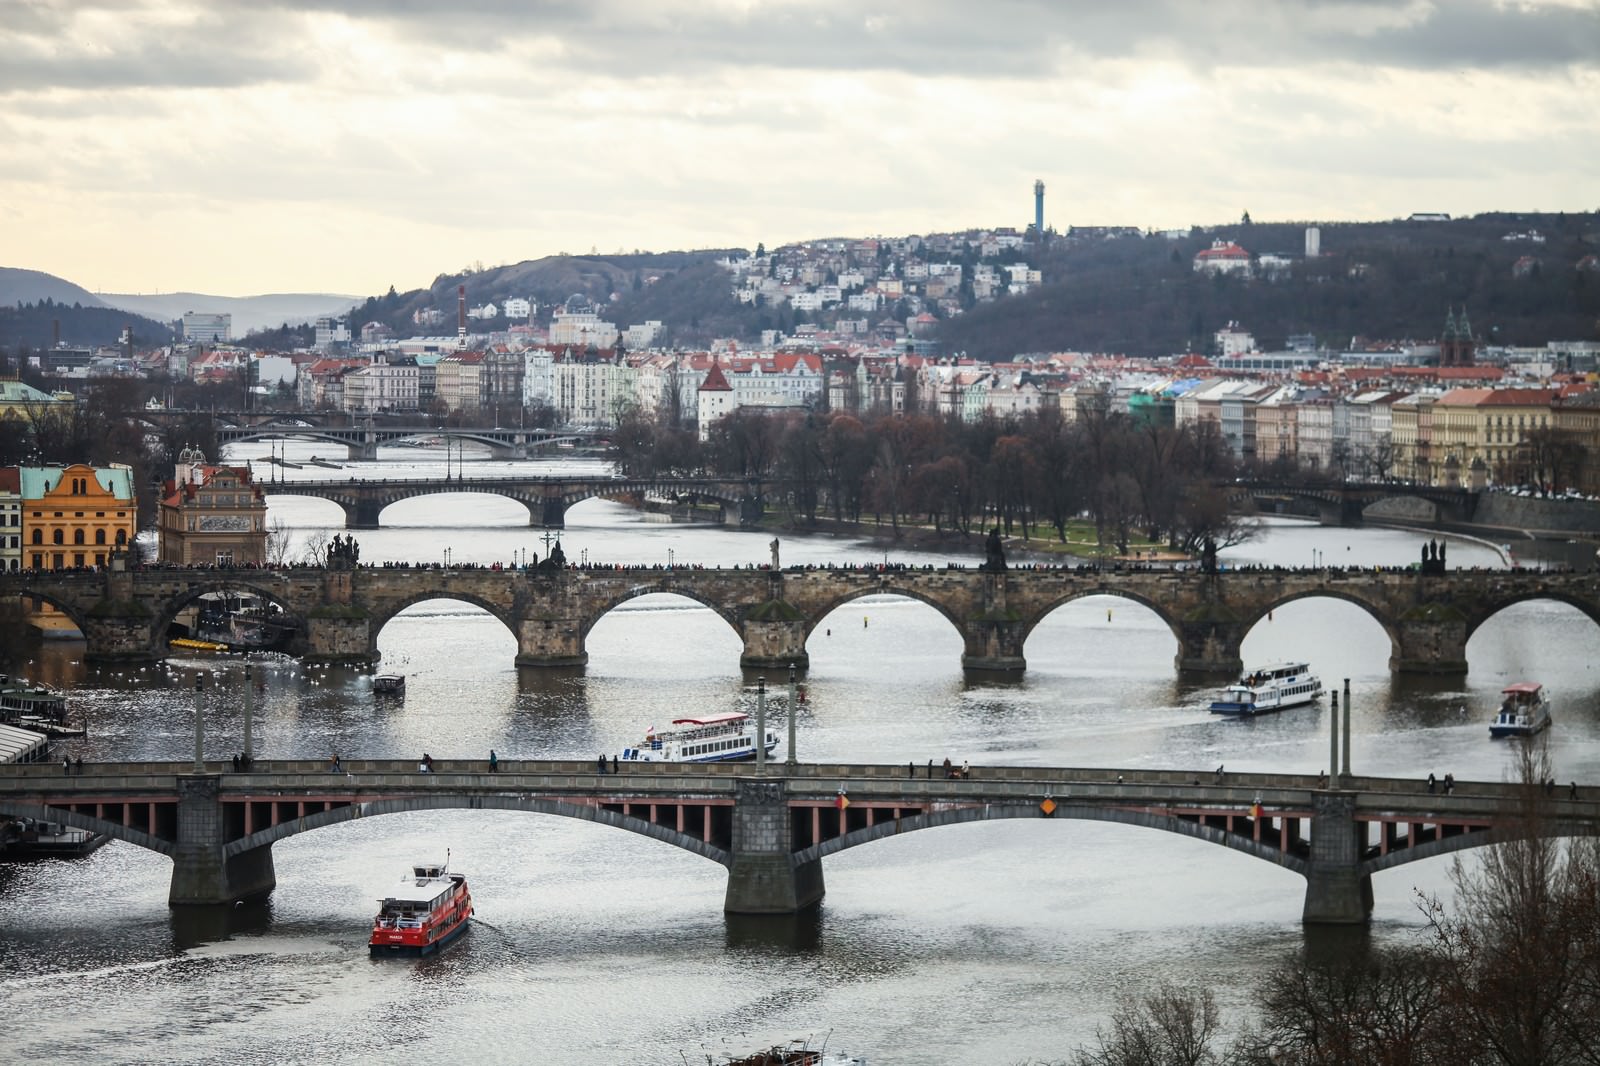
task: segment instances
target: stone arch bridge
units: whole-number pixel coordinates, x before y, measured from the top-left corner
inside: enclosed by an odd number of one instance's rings
[[[323,442],[345,448],[348,460],[377,460],[379,446],[433,438],[472,442],[487,448],[493,457],[505,459],[523,459],[543,449],[564,444],[593,444],[600,436],[595,430],[568,431],[532,428],[498,428],[442,427],[364,422],[353,425],[309,425],[309,417],[283,416],[249,425],[218,426],[217,437],[221,445],[267,439],[298,439]]]
[[[381,512],[400,500],[446,493],[472,493],[498,495],[522,503],[529,511],[531,527],[563,529],[566,510],[585,499],[629,497],[650,495],[678,500],[710,503],[722,508],[724,524],[752,527],[759,524],[765,504],[763,493],[749,482],[731,479],[639,478],[604,476],[596,478],[548,477],[371,479],[272,481],[261,486],[270,495],[312,496],[333,501],[344,511],[347,529],[379,529]]]
[[[87,638],[86,658],[99,661],[147,661],[165,656],[167,628],[177,613],[206,593],[242,589],[276,602],[300,625],[294,652],[319,662],[375,662],[380,629],[401,610],[426,599],[449,598],[480,606],[515,634],[519,666],[570,667],[587,663],[586,636],[606,613],[637,597],[658,593],[677,594],[714,610],[742,641],[741,667],[760,669],[808,668],[807,639],[831,612],[863,596],[893,594],[924,602],[948,620],[963,641],[962,665],[970,670],[1019,674],[1026,669],[1024,646],[1031,632],[1056,608],[1085,596],[1110,595],[1138,602],[1163,619],[1178,641],[1177,670],[1234,674],[1242,668],[1240,648],[1249,630],[1274,610],[1300,599],[1324,596],[1355,604],[1372,617],[1390,638],[1392,671],[1447,674],[1467,671],[1466,642],[1496,612],[1531,599],[1566,603],[1600,625],[1600,572],[1465,570],[1430,573],[1405,570],[1269,569],[1209,573],[1173,570],[856,568],[724,569],[593,566],[560,570],[365,566],[354,569],[144,569],[91,572],[19,572],[0,575],[0,596],[21,596],[56,606],[77,624]]]
[[[1372,873],[1536,830],[1564,836],[1600,832],[1600,801],[1548,798],[1541,823],[1526,820],[1516,786],[1462,781],[1451,795],[1426,793],[1416,781],[1344,776],[1245,774],[1027,767],[979,767],[965,780],[929,779],[899,766],[799,764],[752,766],[630,765],[615,774],[600,774],[592,764],[540,761],[488,763],[463,760],[438,764],[431,775],[399,761],[350,761],[336,774],[312,762],[262,762],[241,773],[217,764],[93,763],[70,775],[49,764],[0,767],[0,816],[42,819],[94,831],[173,857],[170,900],[174,905],[222,903],[266,894],[276,886],[271,846],[281,839],[362,818],[424,810],[507,810],[586,820],[655,839],[719,863],[729,869],[725,908],[730,913],[789,913],[818,902],[824,891],[822,859],[841,851],[916,831],[1004,819],[1105,821],[1178,834],[1243,852],[1305,877],[1305,922],[1347,924],[1364,922],[1372,907]]]

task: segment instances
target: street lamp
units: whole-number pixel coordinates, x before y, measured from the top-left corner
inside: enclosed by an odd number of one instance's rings
[[[674,566],[675,554],[674,549],[669,547],[667,550],[667,556],[668,568],[670,569]]]
[[[756,765],[758,771],[764,770],[766,763],[765,728],[766,718],[766,680],[764,676],[758,677],[758,684],[756,756]]]
[[[797,698],[796,665],[791,661],[788,670],[788,733],[787,742],[786,765],[791,768],[797,766],[796,743],[796,722],[798,706]]]
[[[205,769],[203,756],[204,740],[202,701],[204,686],[204,672],[197,672],[195,676],[194,729],[194,761],[193,770],[197,773],[203,773]]]

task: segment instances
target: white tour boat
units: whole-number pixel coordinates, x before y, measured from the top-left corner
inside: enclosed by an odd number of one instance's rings
[[[756,756],[756,731],[753,716],[742,712],[729,712],[700,717],[674,719],[670,729],[658,731],[652,726],[639,746],[623,749],[621,761],[702,763],[749,759]],[[765,739],[765,751],[770,755],[778,743],[777,733],[769,727]]]
[[[1549,727],[1552,721],[1549,704],[1540,682],[1518,682],[1502,690],[1503,700],[1489,728],[1491,737],[1532,736]]]
[[[1311,673],[1307,663],[1282,663],[1262,667],[1249,672],[1223,691],[1222,697],[1212,702],[1210,709],[1211,713],[1236,716],[1249,716],[1280,711],[1315,701],[1324,693],[1321,679]]]

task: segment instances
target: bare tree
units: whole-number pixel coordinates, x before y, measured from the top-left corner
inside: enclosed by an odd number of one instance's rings
[[[1220,1034],[1220,1013],[1210,990],[1197,991],[1165,983],[1141,997],[1123,999],[1111,1016],[1109,1029],[1098,1030],[1094,1047],[1080,1049],[1072,1061],[1075,1066],[1206,1066],[1224,1061],[1212,1047]]]

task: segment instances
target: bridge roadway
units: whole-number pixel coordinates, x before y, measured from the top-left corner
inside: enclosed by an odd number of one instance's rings
[[[1104,821],[1168,832],[1227,847],[1301,874],[1307,881],[1303,919],[1309,923],[1363,923],[1372,908],[1371,875],[1404,864],[1539,831],[1560,837],[1600,832],[1600,800],[1561,796],[1544,799],[1544,821],[1529,821],[1525,789],[1499,783],[1459,782],[1453,794],[1429,793],[1418,781],[1344,775],[1330,781],[1319,776],[1043,767],[974,767],[968,780],[945,780],[941,768],[848,764],[624,765],[619,773],[597,773],[595,763],[505,760],[494,774],[483,761],[439,761],[430,775],[408,762],[372,760],[345,762],[340,772],[311,761],[261,761],[242,773],[215,762],[196,773],[191,763],[85,763],[80,774],[41,764],[0,767],[0,815],[44,819],[106,834],[174,859],[169,901],[174,905],[223,903],[267,894],[276,886],[271,846],[288,837],[365,817],[440,809],[521,811],[590,821],[662,841],[724,865],[729,873],[724,909],[731,913],[791,913],[819,901],[824,891],[822,859],[843,850],[920,830],[999,819]]]
[[[347,529],[380,529],[380,515],[386,507],[401,500],[445,493],[475,493],[497,495],[520,502],[529,510],[531,526],[554,529],[565,528],[564,514],[573,505],[590,498],[650,495],[712,503],[722,507],[724,523],[750,527],[759,525],[765,505],[762,489],[742,479],[690,478],[629,478],[609,475],[598,477],[515,477],[293,480],[264,482],[261,487],[270,495],[308,496],[331,500],[343,509]]]
[[[403,608],[430,599],[455,599],[479,606],[499,619],[517,639],[517,665],[540,668],[584,666],[587,635],[605,614],[642,595],[676,594],[712,609],[742,641],[741,666],[750,669],[808,668],[807,640],[832,612],[865,595],[902,595],[927,604],[950,622],[963,642],[962,665],[971,671],[1020,675],[1025,669],[1024,645],[1035,628],[1058,607],[1085,596],[1119,596],[1150,608],[1170,629],[1178,643],[1177,670],[1210,674],[1237,673],[1243,666],[1239,649],[1252,628],[1282,606],[1304,598],[1325,597],[1356,604],[1375,620],[1390,638],[1392,671],[1441,674],[1466,673],[1468,640],[1481,625],[1506,607],[1534,599],[1566,603],[1600,625],[1600,572],[1446,570],[1245,569],[1214,574],[1164,569],[1020,568],[998,571],[964,567],[680,568],[593,565],[555,570],[368,566],[342,570],[307,567],[272,569],[111,568],[103,572],[25,571],[0,574],[0,596],[25,596],[55,605],[86,635],[85,658],[96,661],[152,661],[166,654],[168,628],[178,613],[207,593],[248,591],[278,604],[297,627],[293,652],[317,662],[376,662],[378,633]]]
[[[293,438],[321,441],[345,448],[349,460],[377,461],[379,446],[432,438],[474,442],[487,448],[493,457],[505,459],[521,459],[540,449],[562,444],[591,443],[600,436],[596,430],[559,430],[532,428],[485,428],[393,425],[368,421],[349,426],[312,426],[293,416],[285,416],[281,419],[250,426],[217,427],[217,439],[221,445],[256,440]]]

